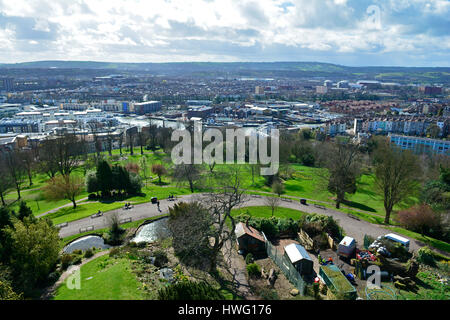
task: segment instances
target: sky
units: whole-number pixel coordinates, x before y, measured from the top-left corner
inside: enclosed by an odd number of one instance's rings
[[[352,66],[405,66],[450,67],[450,0],[125,0],[0,0],[0,63],[10,63],[45,60],[107,61],[114,62],[169,62],[192,61],[226,62],[239,61],[309,61],[326,62]]]

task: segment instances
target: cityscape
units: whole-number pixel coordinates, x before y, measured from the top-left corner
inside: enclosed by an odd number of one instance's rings
[[[167,4],[145,4],[157,15],[136,13],[145,5],[138,1],[111,3],[102,11],[100,1],[68,3],[37,1],[54,16],[43,18],[36,4],[21,4],[23,15],[7,2],[0,1],[0,41],[5,54],[0,56],[0,300],[78,300],[173,300],[173,316],[226,317],[249,315],[261,318],[278,316],[277,300],[289,300],[293,311],[314,301],[339,300],[450,300],[450,53],[448,49],[450,4],[446,1],[405,1],[404,7],[383,1],[367,2],[363,9],[353,1],[319,1],[309,6],[302,1],[268,1],[227,4],[239,12],[234,22],[231,10],[214,1]],[[408,14],[426,22],[427,33],[398,31],[397,24],[409,29]],[[291,28],[303,35],[285,52],[285,38],[292,39]],[[129,30],[114,24],[118,11],[129,24]],[[104,25],[94,22],[85,30],[80,28],[92,18],[104,19]],[[217,22],[195,12],[204,6],[205,13],[217,15]],[[349,47],[333,39],[338,29]],[[191,300],[217,301],[222,304],[191,304]],[[344,6],[350,13],[331,13]],[[159,36],[147,32],[144,26],[159,32]],[[312,18],[300,14],[307,7]],[[366,32],[366,37],[355,31],[355,26]],[[421,53],[412,59],[409,51]],[[429,36],[428,49],[422,39]],[[41,48],[33,53],[27,46]],[[262,25],[265,20],[274,30]],[[69,38],[74,48],[67,49]]]

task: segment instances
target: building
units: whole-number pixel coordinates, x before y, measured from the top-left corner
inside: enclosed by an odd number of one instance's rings
[[[248,225],[248,220],[247,223],[240,222],[236,224],[235,233],[238,245],[239,250],[241,250],[246,253],[250,252],[253,254],[261,254],[265,253],[265,238],[263,234],[254,228]]]
[[[442,87],[428,86],[423,86],[419,87],[419,92],[426,95],[437,95],[442,94]]]
[[[357,135],[361,130],[362,132],[363,124],[362,126],[363,122],[363,119],[359,119],[355,118],[354,121],[354,134]]]
[[[347,89],[351,86],[349,86],[349,82],[346,80],[341,80],[343,81],[339,81],[337,84],[337,88],[342,89]]]
[[[6,118],[0,120],[0,133],[26,133],[39,132],[40,126],[39,122],[34,120],[20,119],[12,119]]]
[[[187,106],[210,106],[212,103],[212,101],[208,100],[187,100],[186,103]]]
[[[330,87],[324,86],[316,86],[316,93],[321,94],[327,94],[328,92],[328,88]]]
[[[287,260],[290,261],[299,273],[301,275],[308,275],[312,274],[313,270],[313,262],[309,255],[304,247],[298,244],[293,243],[284,247],[284,255]]]
[[[391,143],[399,147],[404,150],[410,150],[417,154],[429,153],[430,154],[443,154],[449,156],[450,154],[450,141],[435,139],[424,138],[408,136],[389,134],[389,138]]]
[[[193,107],[188,109],[187,116],[189,119],[194,118],[200,118],[204,119],[206,118],[213,113],[214,109],[211,107],[203,106],[199,106],[201,107]]]
[[[161,110],[162,104],[160,101],[149,101],[145,102],[139,103],[134,103],[133,106],[134,113],[139,115],[143,115]]]
[[[12,78],[7,77],[2,79],[3,85],[2,87],[4,91],[9,92],[13,91],[14,87],[14,79]]]
[[[262,95],[264,94],[264,87],[260,86],[256,86],[255,89],[255,94]]]

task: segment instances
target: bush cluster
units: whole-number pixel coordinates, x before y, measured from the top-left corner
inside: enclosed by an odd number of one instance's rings
[[[249,225],[258,230],[263,232],[269,238],[273,238],[277,237],[281,235],[288,235],[295,236],[298,231],[298,222],[291,219],[280,218],[274,217],[268,218],[252,217],[249,221]],[[236,217],[236,221],[245,222],[251,217],[247,214],[241,214]]]
[[[210,285],[204,282],[182,281],[161,289],[158,292],[158,299],[161,300],[223,300],[225,299],[221,292]]]

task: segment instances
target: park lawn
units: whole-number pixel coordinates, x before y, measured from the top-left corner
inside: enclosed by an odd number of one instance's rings
[[[56,300],[144,300],[144,293],[140,288],[141,286],[132,272],[131,267],[132,262],[128,259],[122,258],[112,258],[108,255],[104,255],[87,263],[81,267],[80,271],[81,277],[81,290],[69,290],[65,282],[58,288],[54,298]]]
[[[114,210],[123,207],[123,203],[119,202],[115,202],[111,203],[89,203],[77,205],[75,209],[72,207],[66,207],[62,208],[55,212],[49,214],[44,217],[51,219],[55,225],[60,224],[65,222],[69,222],[81,219],[89,216],[96,213],[100,210],[103,212]]]
[[[25,192],[20,193],[22,196],[20,202],[16,200],[16,196],[13,194],[8,194],[6,198],[9,204],[8,206],[10,210],[18,211],[21,201],[25,201],[28,207],[30,207],[33,213],[33,215],[37,216],[41,214],[62,206],[69,204],[71,204],[71,201],[66,199],[58,200],[48,200],[44,198],[42,191],[38,189],[39,190],[32,190]],[[88,196],[87,192],[84,192],[75,198],[78,200],[84,198]]]
[[[252,217],[269,218],[273,215],[270,207],[266,206],[252,206],[250,207],[241,208],[237,209],[233,209],[231,213],[232,217],[242,214],[250,214]],[[274,212],[274,216],[278,218],[292,218],[293,220],[297,220],[307,213],[301,211],[293,209],[281,207],[278,207]]]

